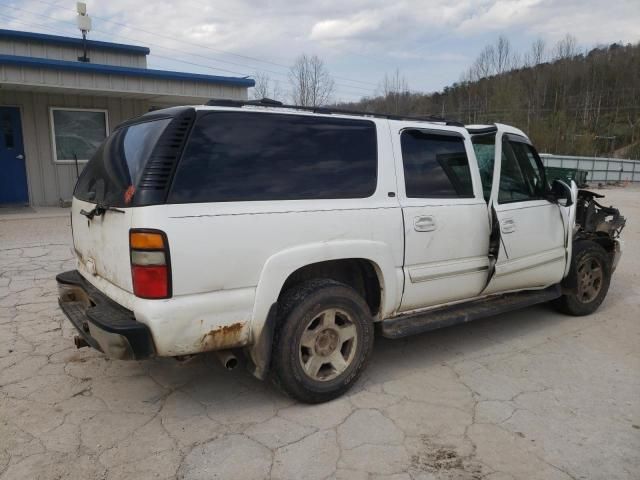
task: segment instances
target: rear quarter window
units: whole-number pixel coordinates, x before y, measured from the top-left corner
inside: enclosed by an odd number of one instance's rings
[[[377,144],[375,123],[368,121],[310,116],[238,112],[213,112],[205,114],[197,120],[177,169],[167,203],[254,201],[316,199],[361,198],[369,197],[375,192],[377,180]]]

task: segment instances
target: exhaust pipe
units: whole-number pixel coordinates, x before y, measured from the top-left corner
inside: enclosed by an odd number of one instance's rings
[[[225,369],[229,370],[233,370],[237,367],[239,362],[236,356],[229,350],[222,350],[220,351],[215,351],[213,352],[216,356]]]

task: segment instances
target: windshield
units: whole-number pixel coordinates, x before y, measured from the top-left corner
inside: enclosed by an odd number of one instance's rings
[[[74,196],[81,200],[113,206],[125,207],[130,205],[145,165],[162,133],[172,120],[168,118],[135,124],[116,130],[103,142],[84,169],[75,187]]]

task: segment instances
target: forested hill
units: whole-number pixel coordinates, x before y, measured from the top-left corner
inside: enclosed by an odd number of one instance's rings
[[[575,44],[563,49],[561,43],[557,47],[554,61],[543,62],[540,49],[534,44],[531,52],[520,57],[507,51],[505,57],[500,41],[494,46],[488,46],[463,76],[464,80],[433,94],[412,93],[402,88],[389,88],[389,85],[406,86],[406,79],[386,79],[385,93],[373,98],[366,98],[357,103],[343,104],[345,108],[364,110],[378,113],[421,114],[439,115],[467,123],[507,123],[523,129],[532,139],[540,151],[558,154],[609,156],[640,159],[640,44],[628,45],[613,44],[607,47],[595,48],[584,54],[576,54]]]

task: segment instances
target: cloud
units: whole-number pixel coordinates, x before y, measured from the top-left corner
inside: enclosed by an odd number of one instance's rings
[[[537,6],[542,3],[542,0],[499,0],[478,7],[475,12],[461,22],[457,29],[458,31],[466,33],[475,33],[489,30],[501,29],[525,23],[527,19],[531,18],[531,12]]]
[[[489,32],[501,32],[543,37],[549,41],[557,40],[569,33],[577,37],[580,43],[587,46],[621,40],[632,42],[639,40],[640,4],[637,0],[618,0],[614,1],[598,0],[492,0],[478,5],[474,12],[460,22],[456,31],[467,37]]]
[[[417,51],[408,51],[401,50],[397,51],[388,51],[387,55],[394,58],[411,61],[448,62],[468,62],[470,63],[473,59],[467,55],[457,53],[443,52],[432,52],[419,50]]]
[[[349,18],[323,20],[314,24],[311,30],[310,37],[313,40],[326,40],[343,39],[361,36],[365,34],[370,34],[379,29],[382,23],[382,19],[376,14],[372,12],[368,12],[355,15]]]
[[[156,0],[131,6],[131,0],[89,1],[88,10],[93,19],[94,29],[89,38],[145,45],[151,47],[150,66],[210,73],[250,75],[263,70],[274,80],[287,84],[287,67],[299,53],[319,54],[325,60],[332,74],[343,79],[338,81],[340,93],[347,99],[371,93],[384,74],[399,68],[413,89],[435,90],[455,81],[482,48],[503,33],[524,50],[534,38],[543,37],[550,45],[568,33],[574,34],[583,48],[614,41],[633,42],[640,40],[640,0],[446,0],[322,0],[314,2],[301,2],[297,0],[239,0],[232,2],[221,0]],[[74,4],[52,0],[4,0],[21,11],[4,7],[1,14],[12,16],[19,20],[1,19],[5,28],[77,35]]]

